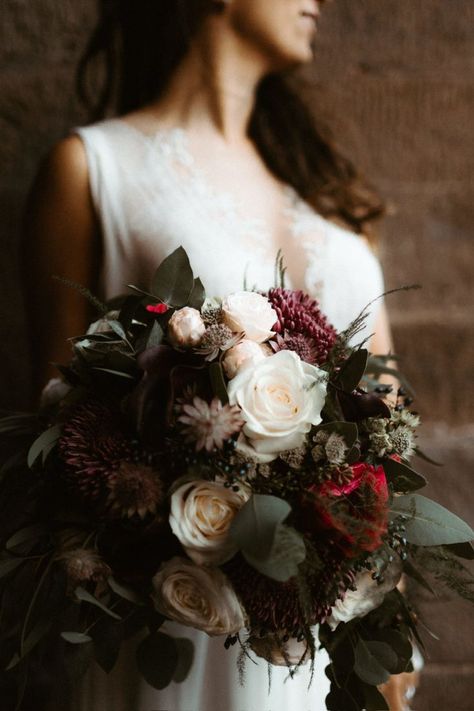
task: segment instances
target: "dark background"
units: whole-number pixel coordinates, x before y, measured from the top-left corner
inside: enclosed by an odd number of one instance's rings
[[[471,486],[474,457],[473,319],[474,151],[474,2],[470,0],[338,0],[323,7],[315,65],[305,72],[314,109],[328,119],[340,143],[391,203],[391,214],[382,225],[380,252],[389,288],[419,282],[424,290],[390,297],[388,303],[398,353],[404,358],[404,369],[417,391],[417,405],[424,417],[423,447],[446,465],[443,469],[419,466],[431,479],[430,494],[473,523]],[[0,407],[25,408],[28,385],[27,353],[17,251],[24,198],[42,154],[72,126],[86,122],[74,94],[74,67],[95,19],[95,0],[0,0],[0,360]],[[465,603],[426,599],[424,595],[419,600],[422,616],[441,641],[435,642],[426,634],[429,655],[415,707],[417,711],[472,711],[474,707],[474,645],[471,608]]]

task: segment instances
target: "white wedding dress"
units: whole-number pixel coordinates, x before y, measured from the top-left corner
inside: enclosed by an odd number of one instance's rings
[[[84,143],[88,161],[92,198],[102,227],[103,241],[102,297],[109,298],[126,291],[126,285],[131,283],[147,288],[151,276],[161,260],[181,244],[187,250],[195,274],[201,277],[209,296],[218,296],[242,289],[244,276],[249,287],[267,288],[274,285],[275,251],[268,226],[262,220],[246,214],[246,206],[213,182],[213,175],[203,169],[190,147],[187,132],[181,128],[159,130],[148,136],[120,119],[112,119],[76,131]],[[166,631],[177,636],[191,638],[195,645],[195,661],[189,677],[182,683],[173,683],[163,691],[157,691],[140,679],[135,669],[132,644],[126,644],[116,668],[108,676],[98,668],[90,672],[72,704],[73,711],[324,711],[329,684],[324,672],[328,659],[324,651],[318,654],[313,682],[309,689],[309,665],[301,668],[292,680],[285,668],[273,668],[270,692],[266,661],[247,662],[245,686],[240,686],[236,662],[239,645],[225,651],[223,638],[214,638],[176,624],[166,623]],[[301,288],[318,299],[324,312],[337,329],[342,329],[373,299],[384,292],[380,265],[364,239],[331,223],[317,214],[288,187],[281,186],[285,193],[284,218],[300,261],[301,284],[288,282],[288,287]],[[374,327],[378,301],[368,321],[365,335],[369,335]]]

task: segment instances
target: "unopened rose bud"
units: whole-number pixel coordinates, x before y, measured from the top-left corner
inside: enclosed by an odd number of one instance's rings
[[[181,348],[191,348],[199,345],[205,332],[206,327],[199,311],[191,307],[185,307],[174,312],[168,324],[168,337],[172,345]]]

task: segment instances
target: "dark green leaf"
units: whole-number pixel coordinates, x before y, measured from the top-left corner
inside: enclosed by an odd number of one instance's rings
[[[299,564],[305,559],[306,553],[304,542],[300,534],[292,528],[282,524],[292,510],[287,502],[274,496],[261,495],[255,494],[245,505],[233,520],[229,535],[248,563],[264,575],[281,582],[286,581],[297,574]]]
[[[37,541],[41,536],[45,534],[46,530],[44,524],[37,524],[20,529],[8,539],[5,545],[6,549],[10,550],[29,541]]]
[[[161,345],[164,335],[163,329],[161,327],[158,321],[155,320],[146,342],[146,348],[148,348]]]
[[[30,632],[23,643],[21,653],[16,653],[11,660],[9,664],[6,668],[7,671],[15,667],[33,650],[49,631],[52,625],[52,619],[43,619],[45,618],[39,620]]]
[[[83,633],[70,631],[65,631],[61,633],[61,637],[66,641],[72,644],[83,644],[91,642],[92,638],[88,635]]]
[[[98,371],[104,372],[123,378],[131,380],[135,379],[133,375],[131,375],[128,373],[107,368],[101,367],[93,367],[93,370]]]
[[[209,367],[209,373],[212,390],[215,396],[219,398],[222,404],[227,404],[229,400],[222,367],[219,362],[212,362]]]
[[[152,281],[151,290],[152,294],[159,300],[168,305],[178,308],[187,304],[194,286],[194,276],[185,250],[181,246],[163,261],[155,273]]]
[[[31,468],[39,457],[42,456],[42,462],[44,466],[47,454],[51,451],[51,445],[55,446],[61,435],[61,429],[59,425],[54,425],[40,435],[33,443],[29,450],[27,460],[28,466]]]
[[[411,661],[413,654],[413,647],[408,637],[400,632],[392,628],[384,628],[375,632],[371,632],[371,636],[374,641],[384,642],[391,648],[397,657],[397,664],[386,667],[392,674],[397,674],[406,671]]]
[[[138,594],[132,589],[122,585],[117,582],[113,577],[108,577],[108,583],[111,589],[120,597],[126,600],[135,604],[143,604]]]
[[[204,303],[206,297],[205,290],[200,278],[195,278],[193,289],[189,299],[189,306],[194,308],[200,311]]]
[[[120,620],[121,618],[118,614],[114,612],[96,598],[84,588],[78,586],[75,590],[75,595],[78,600],[92,604],[99,608],[104,612],[115,619]]]
[[[412,495],[395,497],[391,509],[393,519],[402,515],[408,517],[405,522],[406,530],[406,539],[412,544],[422,546],[433,546],[467,542],[474,539],[474,533],[467,523],[440,505],[420,495]]]
[[[190,639],[184,638],[179,638],[174,640],[178,651],[178,663],[173,676],[173,681],[177,683],[181,683],[185,681],[188,676],[193,664],[195,652],[193,643]]]
[[[446,546],[450,552],[459,557],[463,558],[467,560],[474,560],[474,549],[471,543],[460,543],[456,544],[451,544]]]
[[[426,485],[426,479],[422,476],[406,465],[393,459],[389,458],[383,461],[383,467],[389,482],[393,487],[394,491],[404,493],[414,491],[419,489]]]
[[[284,500],[274,496],[255,494],[249,500],[240,510],[234,518],[230,528],[229,535],[237,548],[248,553],[254,557],[263,559],[269,555],[272,548],[277,526],[285,521],[291,511],[291,506]]]
[[[92,626],[91,632],[94,644],[94,656],[96,661],[103,670],[108,674],[113,669],[117,661],[124,636],[123,624],[105,616]]]
[[[178,649],[175,640],[167,635],[158,632],[145,638],[140,644],[137,649],[136,656],[138,668],[145,680],[153,687],[159,690],[166,688],[172,680],[178,668]]]
[[[374,686],[364,684],[364,693],[365,711],[389,711],[389,707],[385,699],[378,689]]]
[[[293,528],[279,523],[276,529],[272,547],[269,554],[264,558],[257,557],[246,551],[242,551],[243,556],[252,567],[262,574],[270,578],[279,582],[285,582],[298,574],[298,566],[305,560],[306,554],[306,549],[304,541],[301,535]]]
[[[385,683],[389,680],[390,674],[381,660],[387,660],[395,664],[396,662],[396,656],[389,646],[380,642],[367,642],[360,637],[355,650],[355,660],[354,671],[360,679],[370,685],[375,686]]]
[[[120,338],[124,340],[123,341],[127,342],[127,335],[122,325],[118,320],[114,319],[107,319],[107,322],[110,327],[116,334],[120,336]]]
[[[339,375],[339,382],[343,390],[350,393],[358,386],[364,374],[366,368],[368,357],[368,351],[362,348],[354,351],[343,366]]]
[[[9,559],[4,559],[0,561],[0,579],[10,574],[14,570],[22,563],[25,561],[21,558],[7,558]]]

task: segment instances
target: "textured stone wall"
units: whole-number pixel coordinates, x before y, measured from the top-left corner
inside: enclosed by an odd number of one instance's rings
[[[427,422],[422,445],[446,465],[443,469],[421,467],[430,478],[432,494],[472,522],[471,472],[474,464],[474,403],[472,377],[473,348],[472,289],[474,218],[474,134],[471,117],[474,110],[474,4],[469,0],[341,0],[324,6],[316,62],[306,74],[313,106],[329,119],[340,141],[391,204],[391,213],[382,227],[381,255],[389,288],[419,282],[424,290],[392,296],[388,302],[398,352],[406,362],[405,369],[418,394],[417,404]],[[0,0],[0,286],[1,407],[22,407],[27,393],[26,348],[21,312],[17,253],[21,210],[35,167],[49,145],[84,120],[74,95],[73,69],[95,17],[94,0]],[[426,635],[428,650],[427,665],[416,707],[417,711],[466,711],[473,708],[474,645],[468,604],[423,599],[420,604],[424,618],[441,640],[435,643]]]

